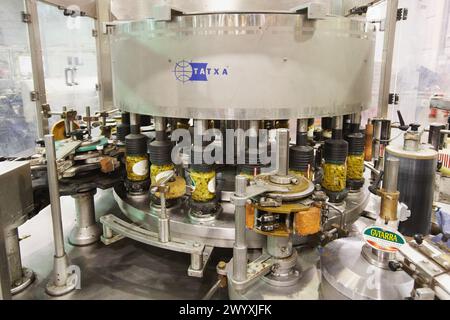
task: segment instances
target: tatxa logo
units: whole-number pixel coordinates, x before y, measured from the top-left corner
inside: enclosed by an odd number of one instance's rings
[[[191,81],[208,81],[209,77],[214,76],[228,76],[228,68],[209,67],[209,63],[190,62],[183,60],[184,61],[177,62],[174,69],[174,73],[177,80],[184,83]]]

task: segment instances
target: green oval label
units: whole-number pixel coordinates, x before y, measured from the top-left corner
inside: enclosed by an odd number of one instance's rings
[[[402,234],[397,231],[392,230],[384,227],[378,226],[367,227],[363,232],[363,237],[366,243],[373,248],[381,251],[386,252],[394,253],[398,251],[406,242],[406,241]]]

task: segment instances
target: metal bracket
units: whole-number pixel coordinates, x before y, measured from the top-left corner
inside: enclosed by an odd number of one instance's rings
[[[298,13],[306,13],[308,19],[314,19],[312,20],[321,19],[325,19],[327,14],[327,10],[326,6],[321,3],[312,2],[309,2],[302,4],[291,9],[291,11]]]
[[[256,280],[264,276],[270,272],[275,264],[274,260],[271,256],[267,254],[263,254],[255,260],[247,265],[247,279],[244,281],[235,281],[233,278],[233,260],[231,259],[226,268],[226,272],[221,272],[218,274],[225,275],[225,273],[232,283],[233,287],[236,291],[244,291],[248,288],[253,285]]]
[[[22,12],[22,22],[27,23],[27,24],[31,23],[31,14],[27,13],[23,11]]]
[[[43,118],[47,119],[51,117],[51,108],[49,104],[42,104],[41,106]]]
[[[39,93],[36,91],[31,91],[30,94],[30,100],[34,102],[38,100],[39,98]]]
[[[389,105],[398,105],[400,100],[400,96],[398,94],[390,93],[389,96]]]
[[[183,12],[179,9],[166,4],[161,4],[163,5],[156,5],[152,7],[151,14],[150,18],[155,20],[158,21],[171,21],[173,16],[176,16],[183,15]]]
[[[188,275],[192,277],[203,278],[204,272],[204,270],[211,256],[214,247],[210,246],[205,246],[201,257],[202,261],[202,264],[203,268],[199,270],[193,268],[192,263],[190,266],[188,270]]]
[[[120,22],[103,22],[101,26],[101,33],[104,35],[111,35],[113,32],[115,28]],[[98,37],[99,30],[93,29],[93,37]]]
[[[397,21],[407,20],[409,11],[408,8],[399,8],[397,11]]]
[[[100,240],[106,245],[111,244],[125,237],[145,244],[164,249],[177,252],[186,253],[191,255],[191,264],[188,270],[188,275],[194,277],[203,277],[205,267],[210,258],[213,247],[207,246],[201,243],[172,237],[169,242],[160,242],[159,240],[158,233],[150,231],[135,225],[128,223],[117,217],[111,214],[100,217],[100,221],[103,225],[104,233]]]

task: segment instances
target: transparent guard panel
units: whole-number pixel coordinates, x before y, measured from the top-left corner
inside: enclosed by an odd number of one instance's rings
[[[79,115],[84,115],[86,106],[90,106],[92,113],[99,110],[99,100],[97,88],[98,79],[97,74],[96,44],[92,32],[94,28],[94,20],[89,17],[72,17],[64,16],[63,12],[55,7],[39,2],[38,7],[43,55],[47,99],[53,111],[61,112],[64,106],[77,111]],[[55,122],[61,119],[57,116],[50,118],[50,128]]]
[[[23,1],[13,0],[2,0],[0,14],[0,157],[9,157],[21,155],[34,148],[36,136],[36,122],[35,103],[31,101],[30,94],[33,89],[32,71],[27,26],[22,20],[22,13],[24,10],[24,5]]]
[[[396,46],[394,58],[393,80],[391,90],[400,95],[400,103],[396,106],[390,106],[390,118],[397,120],[397,110],[401,111],[407,124],[417,122],[421,124],[426,128],[431,123],[446,123],[449,113],[444,111],[431,111],[430,106],[431,97],[436,94],[443,95],[449,98],[450,92],[450,31],[449,27],[450,1],[446,0],[411,1],[401,0],[399,4],[399,8],[409,8],[408,20],[399,22],[397,26]]]
[[[367,20],[373,22],[372,26],[375,30],[376,42],[374,60],[374,68],[372,88],[372,97],[369,109],[363,113],[362,125],[364,126],[370,118],[371,119],[376,118],[378,113],[378,107],[380,91],[381,72],[383,52],[384,40],[384,32],[383,28],[384,26],[380,21],[385,19],[386,11],[386,2],[384,1],[374,6],[370,7],[367,13]]]

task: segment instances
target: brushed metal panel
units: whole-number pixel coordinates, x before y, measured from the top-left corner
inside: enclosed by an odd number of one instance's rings
[[[347,18],[329,17],[324,20],[307,20],[303,15],[293,14],[211,14],[175,17],[171,22],[158,22],[148,20],[119,24],[111,38],[114,95],[115,105],[127,111],[158,116],[205,119],[236,120],[252,120],[281,119],[341,115],[359,112],[369,107],[372,85],[374,38],[372,32],[366,32],[364,23]],[[196,79],[208,81],[187,81],[195,68],[191,65],[181,70],[177,64],[204,63],[203,68],[210,69],[211,74]],[[180,72],[187,71],[187,78],[179,78]],[[218,75],[214,74],[217,67]]]

